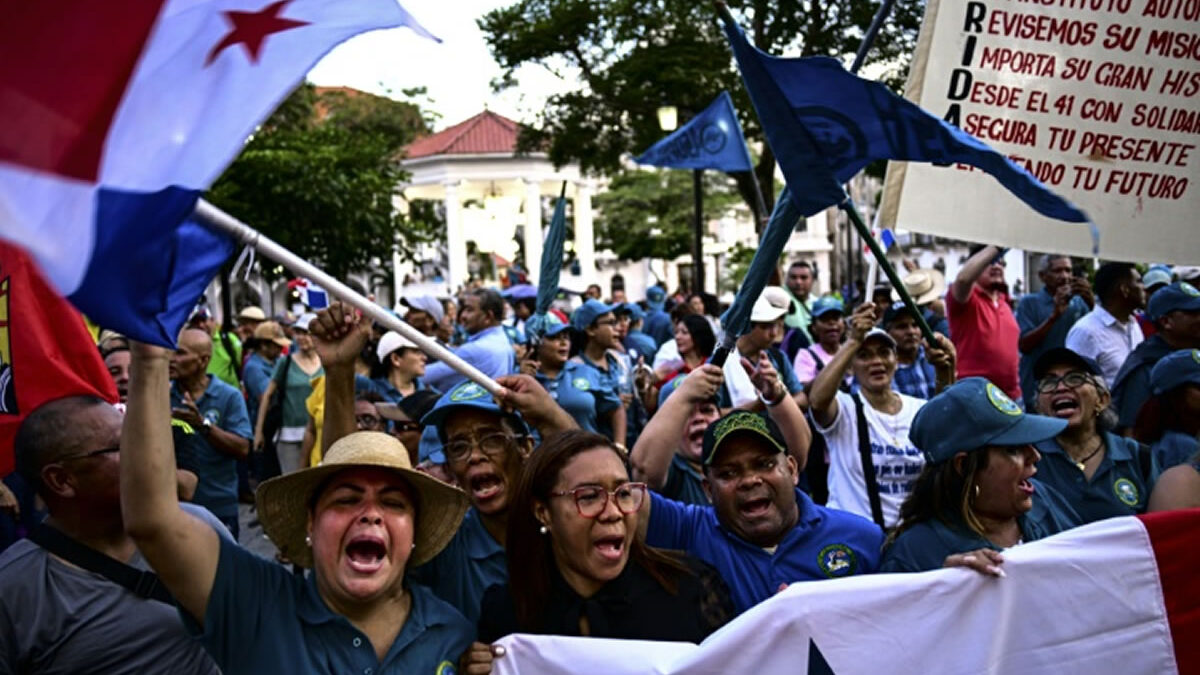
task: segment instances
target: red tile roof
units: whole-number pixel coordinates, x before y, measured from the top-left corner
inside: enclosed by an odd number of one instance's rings
[[[485,110],[479,114],[442,131],[415,141],[406,148],[405,157],[410,159],[440,155],[457,154],[512,154],[516,152],[519,126],[516,122],[491,111]]]

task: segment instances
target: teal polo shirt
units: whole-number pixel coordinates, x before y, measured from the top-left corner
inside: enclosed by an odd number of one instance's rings
[[[646,541],[649,546],[684,551],[708,563],[717,569],[728,586],[736,609],[740,613],[776,594],[781,584],[843,577],[874,572],[878,568],[884,534],[877,525],[857,515],[816,505],[797,488],[795,494],[799,510],[797,523],[772,552],[744,540],[720,524],[713,507],[681,504],[651,492],[652,503]]]
[[[1143,477],[1137,454],[1139,445],[1136,441],[1106,432],[1102,435],[1106,448],[1105,455],[1090,481],[1054,438],[1034,444],[1043,457],[1037,464],[1037,477],[1040,482],[1054,488],[1072,507],[1080,518],[1079,525],[1112,517],[1134,515],[1144,513],[1153,483],[1150,476]]]
[[[703,488],[703,476],[679,454],[675,454],[668,469],[667,478],[662,488],[658,492],[665,497],[684,504],[707,505],[711,503]]]
[[[409,572],[410,579],[429,587],[437,597],[448,603],[464,615],[474,627],[478,623],[484,594],[489,587],[509,582],[505,549],[487,531],[476,509],[472,506],[467,512],[456,534],[447,546],[433,559]]]
[[[318,594],[314,573],[303,579],[277,563],[260,557],[222,538],[217,570],[202,627],[187,612],[180,612],[187,630],[198,637],[225,675],[241,673],[289,673],[355,675],[425,674],[442,675],[453,673],[460,655],[467,649],[475,637],[474,627],[456,610],[419,585],[408,584],[413,603],[408,617],[382,661],[378,659],[368,638],[344,617],[332,612]]]
[[[1200,451],[1200,442],[1196,437],[1172,430],[1167,430],[1159,440],[1152,444],[1151,449],[1155,464],[1160,472],[1177,465],[1187,463],[1196,452]]]
[[[197,476],[198,482],[192,501],[206,508],[219,518],[237,517],[238,511],[237,486],[237,460],[216,450],[201,433],[200,442],[188,445],[196,452],[180,452],[177,462],[183,468],[193,471]],[[203,394],[195,403],[202,417],[218,428],[248,440],[253,439],[253,431],[248,415],[246,403],[239,390],[210,375],[208,386]],[[172,407],[184,407],[183,396],[176,383],[172,382],[170,397]]]
[[[973,531],[955,514],[950,514],[950,523],[934,518],[919,523],[901,533],[884,553],[880,572],[918,572],[943,568],[945,560],[949,555],[977,550],[983,548],[1002,550]],[[1036,479],[1030,479],[1035,487],[1033,506],[1030,511],[1018,518],[1023,543],[1038,540],[1071,528],[1078,524],[1078,517],[1060,495]]]
[[[621,401],[611,385],[597,369],[587,364],[571,361],[567,361],[554,379],[550,378],[540,372],[536,373],[536,378],[560,407],[575,419],[581,429],[599,434],[599,419],[621,405]]]

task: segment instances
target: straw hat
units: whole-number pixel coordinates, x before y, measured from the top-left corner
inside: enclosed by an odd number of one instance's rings
[[[264,321],[254,328],[253,338],[262,342],[272,342],[283,348],[289,347],[291,343],[287,338],[279,324],[273,321]]]
[[[946,286],[943,274],[935,269],[918,269],[907,275],[903,280],[903,284],[916,305],[924,305],[942,297],[946,291]]]
[[[468,508],[468,497],[460,490],[413,469],[406,448],[389,434],[363,431],[354,433],[340,439],[332,445],[320,465],[271,479],[259,486],[256,495],[258,517],[266,534],[279,548],[282,553],[304,567],[313,567],[312,551],[304,542],[308,531],[308,508],[315,491],[326,479],[343,470],[355,468],[384,468],[397,471],[416,492],[418,501],[414,538],[415,547],[408,562],[409,568],[428,562],[447,545],[456,532]]]

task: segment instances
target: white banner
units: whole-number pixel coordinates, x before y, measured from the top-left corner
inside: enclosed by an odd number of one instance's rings
[[[596,673],[606,675],[645,673],[691,675],[743,673],[761,675],[833,672],[837,675],[876,675],[880,673],[927,673],[977,675],[981,673],[1165,675],[1178,672],[1163,590],[1151,540],[1139,518],[1113,518],[1006,551],[1005,578],[988,577],[960,568],[913,574],[872,575],[796,584],[738,617],[700,645],[521,635],[501,639],[507,653],[495,661],[495,672],[501,675]],[[1185,527],[1181,536],[1196,541]],[[1195,526],[1199,511],[1186,526]],[[1190,565],[1184,573],[1193,579]]]
[[[1200,0],[929,0],[905,97],[995,147],[1088,213],[1100,230],[1100,257],[1117,260],[1193,264],[1200,262],[1200,22]],[[1088,227],[1044,218],[1017,200],[988,175],[963,165],[937,167],[925,164],[890,162],[880,217],[884,226],[1028,249],[1092,257],[1092,243]]]

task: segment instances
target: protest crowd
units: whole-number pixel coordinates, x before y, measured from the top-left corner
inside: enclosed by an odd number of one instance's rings
[[[733,618],[792,584],[881,572],[916,572],[955,565],[1003,577],[1004,550],[1104,518],[1200,505],[1200,298],[1193,268],[1103,263],[1088,280],[1065,255],[1038,257],[1039,291],[1011,298],[1002,249],[979,245],[949,284],[934,270],[911,269],[903,281],[927,322],[940,328],[934,345],[922,338],[916,314],[884,288],[866,303],[838,295],[814,297],[811,265],[795,261],[753,302],[750,327],[722,368],[710,363],[721,321],[706,305],[652,286],[641,302],[607,301],[596,286],[580,297],[562,292],[542,322],[519,309],[536,289],[524,284],[500,290],[475,284],[454,298],[406,296],[394,309],[411,327],[448,348],[504,387],[498,397],[346,305],[269,318],[259,306],[241,308],[227,333],[199,306],[172,351],[102,331],[97,348],[121,398],[117,407],[93,397],[67,397],[40,406],[22,423],[14,444],[18,471],[4,480],[4,551],[0,555],[0,669],[4,672],[277,672],[283,653],[332,672],[488,672],[504,652],[491,643],[512,632],[698,642]],[[266,558],[239,546],[239,503],[248,504],[278,553]]]
[[[251,13],[204,3],[126,3],[107,11],[65,11],[27,2],[1,30],[0,109],[16,120],[0,134],[0,469],[0,545],[0,673],[515,673],[518,634],[593,646],[604,638],[689,646],[718,642],[807,587],[834,594],[858,582],[885,593],[920,579],[988,592],[1014,582],[1022,553],[1113,525],[1162,542],[1200,501],[1200,267],[1118,262],[1139,257],[1109,245],[1102,261],[1098,226],[1019,164],[935,114],[855,74],[872,36],[849,71],[833,58],[780,59],[755,48],[721,1],[714,5],[770,153],[787,187],[757,186],[758,246],[730,304],[703,292],[702,170],[715,169],[758,180],[728,91],[690,122],[724,109],[692,144],[680,128],[634,161],[696,171],[696,286],[671,289],[657,276],[641,298],[622,287],[562,285],[566,183],[544,240],[538,287],[506,275],[490,286],[472,269],[433,294],[406,289],[394,307],[377,304],[201,197],[284,96],[332,46],[361,31],[400,26],[434,39],[399,3],[281,2]],[[1092,225],[1092,259],[1049,234],[1031,257],[1039,283],[1023,294],[997,243],[973,244],[952,279],[907,259],[895,270],[842,186],[878,159],[981,171],[1043,218]],[[1184,555],[1162,556],[1128,582],[1076,565],[1067,571],[1097,595],[1062,602],[1082,622],[1097,599],[1116,600],[1132,616],[1151,603],[1121,596],[1136,581],[1154,597],[1156,614],[1189,614],[1168,658],[1200,671],[1200,650],[1180,639],[1200,632],[1199,590],[1180,604],[1164,601]],[[824,295],[810,256],[780,257],[800,220],[837,206],[872,250],[872,273],[842,270],[844,286]],[[307,289],[291,312],[242,303],[216,312],[202,293],[241,245],[237,268],[259,251]],[[666,149],[727,148],[718,166],[680,166]],[[537,243],[539,187],[526,181],[526,245]],[[1052,621],[1007,595],[997,611],[1007,621]],[[1042,673],[1081,657],[1045,651],[1031,657]],[[1114,221],[1110,208],[1100,223],[1108,237],[1142,225]],[[950,669],[1007,672],[1003,646],[982,667]],[[965,23],[982,32],[984,3],[970,2]],[[1002,243],[1014,238],[981,225],[970,238]],[[949,641],[999,645],[1009,630]],[[1133,645],[1171,651],[1169,632]],[[1125,160],[1098,150],[1084,159],[1125,167]],[[42,80],[55,69],[66,74],[51,96]],[[1160,259],[1185,263],[1195,250],[1171,250]],[[592,237],[590,214],[576,221],[576,236]],[[959,173],[937,188],[960,198]],[[792,645],[769,644],[790,666]],[[108,74],[75,73],[75,60]],[[447,213],[446,239],[462,237]],[[229,33],[202,45],[227,20]],[[590,211],[590,192],[571,207]]]

